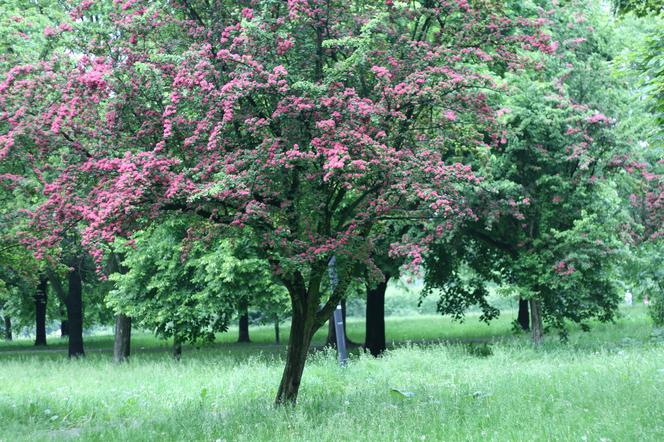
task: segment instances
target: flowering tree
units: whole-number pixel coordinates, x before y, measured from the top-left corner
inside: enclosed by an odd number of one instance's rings
[[[481,173],[487,177],[483,191],[477,193],[477,205],[483,209],[480,214],[484,229],[469,233],[501,253],[506,261],[502,273],[503,280],[530,302],[533,339],[536,343],[541,340],[543,320],[565,332],[565,319],[581,323],[590,318],[610,320],[616,311],[619,299],[614,274],[617,262],[623,255],[628,238],[622,226],[630,222],[615,187],[612,164],[615,155],[629,150],[617,127],[621,103],[626,96],[624,85],[611,80],[605,48],[610,35],[601,31],[602,13],[585,3],[581,9],[571,2],[565,8],[553,7],[547,13],[547,27],[555,40],[556,52],[541,59],[540,66],[508,80],[512,87],[510,95],[505,101],[504,120],[508,129],[504,142],[482,165]]]
[[[35,225],[49,233],[34,243],[37,248],[51,247],[63,231],[75,224],[84,225],[83,241],[100,259],[102,243],[129,236],[146,224],[182,211],[202,217],[222,233],[243,230],[270,265],[273,273],[289,292],[293,313],[286,365],[276,400],[279,404],[296,400],[310,340],[346,292],[353,266],[369,262],[377,226],[394,218],[416,220],[419,234],[405,235],[391,245],[391,252],[417,267],[428,243],[473,214],[464,204],[465,189],[480,182],[468,165],[443,161],[447,150],[498,142],[501,136],[482,137],[493,130],[495,119],[487,91],[498,89],[485,67],[497,65],[504,71],[520,63],[514,48],[553,50],[548,36],[536,30],[532,35],[514,28],[539,23],[504,18],[499,8],[462,0],[407,3],[365,1],[345,2],[310,0],[243,2],[174,2],[167,7],[146,1],[131,0],[124,2],[82,2],[70,12],[71,20],[50,31],[48,37],[72,39],[71,49],[39,63],[11,67],[0,84],[3,129],[0,138],[0,159],[21,156],[31,158],[48,200],[34,213]],[[329,260],[335,255],[339,283],[332,292],[322,290]]]

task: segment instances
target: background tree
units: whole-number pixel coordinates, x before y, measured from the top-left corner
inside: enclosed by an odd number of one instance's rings
[[[118,313],[123,313],[133,318],[135,323],[164,338],[172,338],[174,343],[174,356],[179,359],[182,343],[213,340],[215,332],[227,330],[228,321],[236,309],[236,298],[227,292],[220,293],[210,282],[211,271],[217,263],[208,260],[203,244],[186,242],[190,219],[182,216],[169,219],[135,235],[130,244],[117,249],[123,254],[122,266],[126,268],[125,273],[114,273],[109,277],[115,284],[107,299],[108,305]]]

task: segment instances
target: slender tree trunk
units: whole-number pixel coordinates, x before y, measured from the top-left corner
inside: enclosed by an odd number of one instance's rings
[[[176,361],[180,361],[182,353],[182,344],[179,337],[176,334],[173,339],[173,356]]]
[[[69,331],[68,353],[70,358],[81,357],[85,355],[83,343],[83,316],[82,293],[82,285],[80,268],[76,265],[69,275],[68,293],[66,302]]]
[[[286,363],[275,401],[276,405],[284,405],[286,404],[295,405],[311,339],[315,331],[313,325],[313,318],[305,318],[306,307],[302,312],[298,312],[296,308],[294,310],[291,324]]]
[[[372,355],[376,357],[383,353],[386,349],[385,328],[384,308],[385,294],[389,277],[386,274],[385,281],[380,283],[374,288],[367,286],[366,319],[365,326],[365,349],[369,350]]]
[[[11,318],[9,315],[5,315],[4,318],[4,339],[7,341],[12,341],[13,337],[12,332],[12,325]]]
[[[68,321],[67,319],[63,319],[62,321],[61,319],[60,331],[61,329],[61,337],[69,336],[69,326]]]
[[[538,345],[541,343],[543,334],[543,326],[541,314],[541,306],[540,301],[531,298],[530,303],[531,324],[532,330],[532,340],[533,344]]]
[[[280,323],[279,318],[276,314],[275,317],[274,323],[275,337],[275,342],[276,344],[280,344]]]
[[[330,315],[330,319],[328,321],[328,332],[325,345],[334,348],[337,346],[336,342],[336,332],[334,316],[334,312]],[[348,337],[346,329],[346,301],[344,298],[340,303],[342,307],[343,324],[344,330],[344,334],[346,338],[346,345],[356,345]]]
[[[519,307],[518,316],[517,320],[523,331],[527,331],[530,329],[529,316],[528,300],[519,297]]]
[[[45,277],[41,277],[34,296],[35,304],[35,315],[36,335],[35,346],[43,346],[47,345],[46,338],[46,318],[47,296],[47,280]]]
[[[238,343],[246,343],[250,342],[249,331],[249,320],[248,313],[246,305],[242,307],[240,313],[239,322],[239,326]]]
[[[116,317],[115,329],[114,352],[114,360],[116,363],[127,362],[130,355],[131,331],[131,318],[123,314],[118,314]]]

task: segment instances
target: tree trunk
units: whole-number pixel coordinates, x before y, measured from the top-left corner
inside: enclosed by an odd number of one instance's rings
[[[328,322],[328,332],[325,345],[333,348],[337,348],[336,339],[336,333],[334,315],[333,311]],[[346,329],[346,301],[344,298],[340,303],[342,307],[344,334],[346,338],[346,345],[355,345],[348,337]]]
[[[386,274],[385,280],[373,288],[367,287],[366,317],[365,328],[365,349],[369,350],[372,355],[376,357],[383,353],[386,348],[385,330],[384,309],[385,294],[389,278]]]
[[[118,314],[116,317],[115,329],[114,352],[114,361],[117,363],[127,362],[129,358],[130,354],[131,330],[131,318],[123,314]]]
[[[173,356],[176,361],[180,361],[182,353],[182,345],[180,340],[178,336],[176,334],[173,339]]]
[[[4,319],[4,339],[7,341],[12,341],[13,337],[12,332],[12,328],[11,317],[5,314]]]
[[[311,339],[315,331],[313,325],[313,318],[305,318],[306,308],[302,308],[303,312],[298,312],[294,308],[290,331],[287,354],[286,363],[275,401],[276,405],[295,405]]]
[[[278,316],[275,315],[274,325],[275,335],[275,342],[276,344],[280,344],[280,324]]]
[[[528,300],[519,297],[519,307],[518,316],[517,320],[523,331],[527,331],[530,329],[529,316]]]
[[[70,358],[80,357],[85,356],[83,344],[83,334],[82,283],[80,269],[75,265],[73,269],[69,274],[68,293],[66,303],[69,331],[68,353]]]
[[[540,301],[531,298],[530,303],[531,324],[532,328],[532,340],[533,344],[538,345],[541,343],[543,334],[543,326],[541,314],[541,306]]]
[[[68,321],[67,319],[63,319],[62,321],[61,319],[60,331],[61,329],[61,337],[69,336],[69,326]]]
[[[239,333],[237,342],[242,343],[246,343],[250,342],[249,331],[249,319],[248,314],[247,307],[243,307],[240,313],[239,322]]]
[[[35,346],[43,346],[47,345],[46,338],[46,318],[47,296],[47,279],[44,277],[40,277],[39,283],[34,297],[35,305],[35,315],[36,335]]]

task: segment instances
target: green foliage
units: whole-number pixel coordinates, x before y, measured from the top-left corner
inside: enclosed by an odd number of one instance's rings
[[[620,14],[632,13],[638,16],[655,15],[664,12],[664,2],[661,0],[613,0],[615,10]]]
[[[239,304],[251,304],[269,313],[272,320],[276,314],[283,314],[287,300],[283,289],[273,282],[266,261],[257,258],[240,240],[191,241],[192,236],[200,234],[206,226],[196,225],[194,219],[184,216],[169,219],[135,235],[131,243],[117,248],[124,257],[120,271],[109,278],[116,284],[106,300],[116,312],[122,312],[135,319],[136,323],[153,331],[163,338],[175,337],[182,342],[208,341],[213,339],[217,331],[225,331]]]
[[[181,341],[212,340],[215,332],[225,330],[232,311],[232,299],[224,299],[221,294],[215,293],[213,297],[204,283],[207,275],[199,270],[196,261],[202,257],[197,251],[188,251],[189,256],[185,256],[184,243],[187,232],[187,220],[183,218],[173,218],[135,235],[132,245],[118,248],[119,253],[125,256],[121,265],[127,269],[109,276],[116,286],[108,295],[107,302],[116,312],[122,312],[135,319],[138,325],[151,329],[160,337],[175,337]]]

